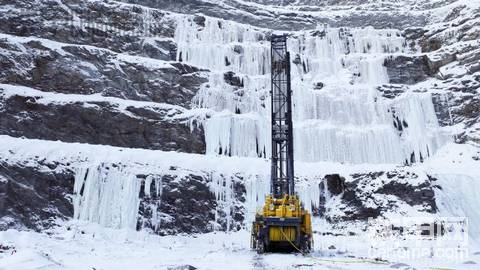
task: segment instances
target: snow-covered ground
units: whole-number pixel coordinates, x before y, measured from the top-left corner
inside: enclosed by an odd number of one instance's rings
[[[376,260],[376,253],[371,251],[371,240],[366,235],[357,235],[323,236],[315,233],[315,251],[307,256],[296,254],[266,254],[261,256],[249,249],[249,232],[244,230],[230,233],[219,232],[197,235],[182,235],[161,237],[141,232],[101,228],[100,225],[71,222],[58,229],[42,233],[11,230],[0,232],[0,243],[13,247],[0,253],[0,269],[173,269],[192,269],[188,265],[201,269],[477,269],[480,261],[480,247],[471,245],[468,256],[452,259],[430,258],[430,255],[419,254],[405,255],[419,258],[401,257],[400,253],[387,260]],[[415,250],[416,246],[410,242],[399,241],[402,250]],[[435,243],[431,241],[423,245],[430,250]]]

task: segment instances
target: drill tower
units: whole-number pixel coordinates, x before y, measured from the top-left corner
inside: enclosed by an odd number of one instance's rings
[[[272,36],[271,41],[271,105],[272,117],[271,121],[272,135],[272,153],[271,176],[271,192],[275,198],[281,198],[284,194],[292,195],[295,193],[294,186],[294,171],[293,148],[292,104],[291,99],[292,94],[290,76],[290,56],[287,50],[286,36],[282,35],[280,36]]]
[[[271,117],[272,139],[271,182],[271,193],[267,195],[262,210],[258,212],[252,225],[251,246],[259,253],[271,251],[281,251],[310,252],[313,243],[310,212],[306,211],[295,192],[294,177],[293,142],[292,107],[292,96],[290,72],[290,56],[287,50],[287,35],[272,35],[271,40]]]

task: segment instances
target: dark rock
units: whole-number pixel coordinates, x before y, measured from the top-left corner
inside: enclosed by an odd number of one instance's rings
[[[175,115],[180,112],[175,110],[144,107],[140,108],[129,107],[124,111],[115,104],[104,102],[79,102],[59,104],[44,104],[36,101],[36,97],[28,96],[13,96],[9,98],[0,98],[1,102],[5,104],[0,112],[0,133],[11,136],[51,140],[60,140],[66,142],[77,142],[138,148],[157,149],[167,151],[179,151],[191,153],[205,153],[205,146],[202,129],[197,128],[191,131],[189,127],[180,120],[169,120],[169,116]]]
[[[167,174],[155,177],[161,178],[160,185],[161,194],[158,197],[155,193],[150,196],[141,195],[141,199],[137,229],[148,229],[158,234],[163,235],[182,233],[203,233],[210,232],[214,230],[238,230],[242,228],[244,223],[245,210],[242,205],[245,201],[245,188],[238,175],[233,179],[234,205],[226,212],[222,201],[217,200],[209,187],[211,180],[210,176],[196,173],[192,173],[186,176],[178,176],[174,174]],[[158,226],[156,226],[152,217],[154,215],[153,211],[157,211],[155,215],[161,217]],[[155,182],[152,181],[150,190],[156,190]],[[231,219],[228,228],[227,224],[227,218]]]
[[[186,107],[190,107],[191,101],[202,83],[206,82],[206,78],[199,73],[200,69],[181,63],[168,64],[163,62],[157,62],[151,65],[146,65],[136,59],[132,61],[120,55],[105,50],[66,45],[61,48],[68,54],[63,56],[59,51],[44,47],[42,43],[32,42],[23,45],[27,48],[25,53],[19,54],[14,52],[19,49],[18,45],[0,40],[0,44],[10,48],[10,55],[6,53],[0,56],[0,63],[4,68],[0,72],[0,83],[19,84],[46,91],[74,94],[86,94],[101,93],[105,96],[112,96],[126,99],[139,100],[167,103]]]
[[[385,59],[384,65],[387,69],[387,71],[389,78],[389,82],[393,84],[414,84],[424,80],[438,72],[435,66],[430,66],[428,62],[428,58],[425,56],[391,56]]]
[[[446,54],[442,54],[438,59],[433,60],[427,57],[427,64],[430,70],[433,71],[438,72],[439,68],[443,66],[453,62],[457,60],[456,54],[454,54],[444,53]]]
[[[292,61],[294,64],[298,64],[297,65],[302,63],[301,59],[299,54],[296,54],[294,60]]]
[[[168,267],[167,270],[193,270],[197,269],[197,268],[191,265],[182,265],[178,266]]]
[[[193,20],[196,24],[202,27],[205,27],[205,23],[206,19],[204,16],[200,16],[196,15]]]
[[[5,180],[0,182],[0,230],[13,229],[11,228],[22,229],[28,228],[38,231],[54,226],[58,220],[67,220],[73,216],[73,208],[71,198],[71,193],[73,189],[74,177],[73,171],[64,167],[51,164],[41,164],[37,167],[17,164],[13,165],[0,159],[0,179]]]
[[[165,60],[172,60],[172,54],[163,52],[172,50],[172,42],[155,40],[153,43],[145,42],[145,38],[155,37],[172,38],[174,33],[174,23],[162,10],[151,10],[147,17],[145,9],[138,6],[130,7],[114,1],[84,2],[79,0],[63,0],[61,5],[56,1],[42,1],[37,3],[26,1],[10,1],[11,8],[9,13],[0,15],[0,32],[20,36],[34,36],[61,42],[73,44],[86,44],[98,47],[107,48],[116,52],[122,52],[130,54]],[[75,22],[70,11],[78,17]]]
[[[396,264],[392,264],[390,267],[390,268],[397,269],[409,269],[411,268],[410,265],[403,263],[394,263]]]
[[[237,87],[242,87],[244,86],[243,81],[243,79],[235,75],[235,73],[231,71],[227,71],[229,72],[224,73],[224,81],[228,84]]]
[[[314,88],[315,90],[319,90],[323,88],[324,87],[324,83],[320,82],[316,82],[318,83],[315,83]]]
[[[383,97],[391,99],[393,99],[399,96],[406,91],[407,91],[408,88],[406,86],[402,85],[386,84],[387,85],[382,85],[377,87],[376,89],[380,92],[381,92]]]
[[[342,193],[345,189],[345,178],[342,177],[338,174],[330,174],[332,175],[327,175],[325,176],[325,180],[327,183],[328,190],[330,193],[334,195],[338,195]]]
[[[217,205],[215,196],[209,189],[207,184],[208,180],[201,176],[192,174],[182,177],[169,174],[161,176],[161,197],[154,194],[150,197],[143,197],[140,205],[139,220],[137,229],[149,228],[161,235],[175,234],[180,232],[189,233],[203,233],[212,231],[214,229],[211,223],[215,218],[215,209]],[[160,219],[159,227],[155,228],[152,222],[152,208],[149,206],[153,204],[160,205],[156,209]],[[151,186],[155,189],[154,182]]]

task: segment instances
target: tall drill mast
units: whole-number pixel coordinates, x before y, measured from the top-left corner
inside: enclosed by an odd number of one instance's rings
[[[293,134],[292,117],[292,107],[291,96],[292,94],[290,76],[290,56],[287,50],[286,35],[273,35],[271,39],[271,106],[272,114],[271,118],[272,130],[272,154],[271,177],[271,192],[276,199],[286,194],[293,195],[295,191],[294,186]]]
[[[284,250],[304,253],[310,251],[313,244],[311,220],[311,215],[303,206],[299,198],[295,193],[294,182],[293,137],[292,114],[292,97],[290,71],[290,56],[287,50],[287,35],[271,35],[271,76],[272,144],[271,187],[271,194],[266,196],[262,210],[258,212],[252,225],[251,246],[259,253]]]

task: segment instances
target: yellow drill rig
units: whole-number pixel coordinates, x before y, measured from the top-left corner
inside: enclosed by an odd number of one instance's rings
[[[259,253],[278,251],[302,252],[303,253],[310,252],[313,246],[311,219],[310,213],[306,210],[295,192],[294,183],[293,140],[292,111],[292,97],[290,73],[290,56],[287,50],[287,35],[272,35],[271,40],[271,103],[272,147],[271,182],[271,194],[267,195],[262,210],[257,213],[252,226],[251,237],[251,247]]]

